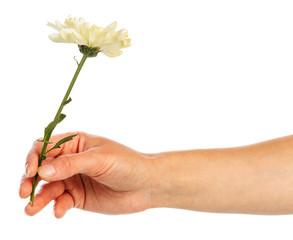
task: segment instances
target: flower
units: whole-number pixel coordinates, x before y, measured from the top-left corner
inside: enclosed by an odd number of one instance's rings
[[[95,25],[91,25],[82,18],[76,18],[68,17],[62,25],[57,19],[54,24],[49,22],[47,25],[53,28],[59,32],[48,35],[52,41],[59,43],[74,43],[78,44],[80,51],[84,54],[90,57],[95,57],[99,51],[110,57],[116,57],[122,54],[122,52],[120,49],[128,47],[131,45],[131,39],[128,38],[128,31],[124,29],[118,30],[120,31],[115,31],[118,22],[114,22],[104,28]]]

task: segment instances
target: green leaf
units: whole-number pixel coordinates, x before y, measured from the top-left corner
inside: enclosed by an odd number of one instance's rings
[[[66,116],[65,114],[60,114],[59,119],[58,117],[58,121],[55,126],[62,121],[63,121]]]
[[[66,116],[65,114],[60,114],[59,119],[58,117],[57,121],[55,120],[49,123],[47,127],[45,129],[44,135],[44,139],[46,139],[48,135],[52,134],[52,133],[56,126],[58,124],[62,121],[63,121]]]
[[[61,148],[60,144],[61,145],[73,139],[73,137],[77,136],[79,134],[73,134],[75,135],[71,135],[64,138],[58,141],[51,149],[46,152],[47,153],[54,149]]]
[[[52,121],[52,123],[51,121],[45,129],[45,133],[44,136],[45,134],[44,138],[46,138],[46,136],[50,134],[50,132],[51,134],[57,124],[55,121]]]
[[[79,66],[79,62],[77,61],[76,56],[74,56],[74,60],[75,60],[78,66]]]
[[[63,105],[64,106],[71,102],[72,100],[70,96],[69,99],[64,102]]]

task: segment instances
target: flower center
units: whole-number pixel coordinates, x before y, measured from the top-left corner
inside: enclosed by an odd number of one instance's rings
[[[96,57],[100,49],[99,47],[93,48],[91,48],[86,45],[78,45],[80,52],[88,57]]]

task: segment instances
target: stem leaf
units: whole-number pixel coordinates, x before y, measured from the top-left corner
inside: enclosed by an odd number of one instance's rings
[[[63,138],[56,143],[51,149],[46,152],[47,153],[54,149],[61,148],[60,144],[61,145],[67,142],[72,140],[73,138],[74,137],[78,135],[79,134],[73,134],[75,135],[71,135]]]
[[[48,125],[45,129],[44,136],[44,140],[45,138],[46,140],[47,136],[50,136],[55,128],[57,124],[58,124],[62,121],[63,121],[66,116],[65,114],[59,114],[61,115],[57,118],[59,119],[56,119],[48,124]],[[42,139],[41,141],[43,141]]]
[[[70,96],[69,99],[64,102],[63,105],[64,106],[71,102],[72,100]]]
[[[53,121],[48,124],[48,125],[45,129],[44,135],[44,139],[46,139],[49,134],[52,133],[52,132],[57,124],[55,121]]]
[[[60,114],[59,119],[58,117],[58,121],[55,126],[61,122],[62,121],[63,121],[66,116],[65,114]]]

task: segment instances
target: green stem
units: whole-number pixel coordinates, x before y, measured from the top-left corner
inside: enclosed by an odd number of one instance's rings
[[[54,121],[57,121],[63,109],[64,105],[64,104],[68,99],[71,91],[82,68],[87,58],[86,54],[85,56],[84,54],[78,66],[70,84],[61,103],[59,108],[55,116]],[[48,134],[44,134],[43,143],[42,149],[39,158],[38,166],[39,168],[42,164],[42,162],[45,158],[46,160],[46,149],[49,142],[49,140],[54,129]],[[33,205],[35,192],[36,187],[38,178],[38,173],[37,173],[34,178],[33,183],[32,192],[30,197],[30,201],[31,205]]]

